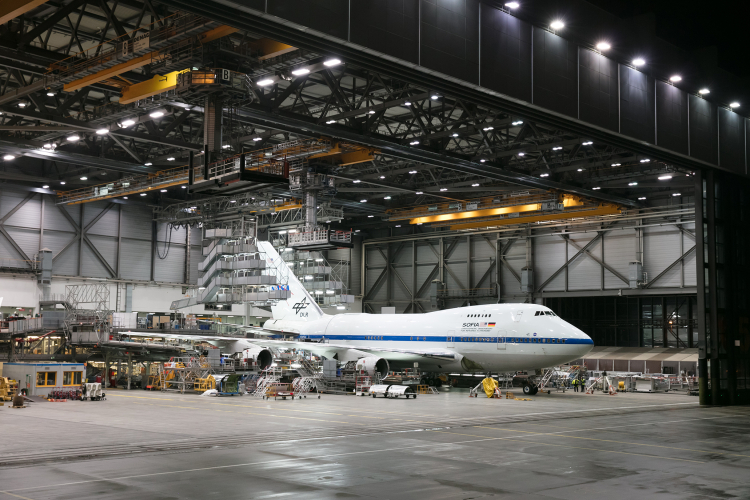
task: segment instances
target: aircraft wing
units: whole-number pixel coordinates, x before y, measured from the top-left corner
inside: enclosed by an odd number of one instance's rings
[[[255,343],[265,347],[286,348],[293,348],[300,349],[322,354],[338,351],[349,350],[360,351],[387,358],[396,355],[403,358],[414,356],[425,358],[450,359],[456,359],[456,353],[448,350],[432,349],[411,349],[392,347],[342,344],[318,342],[306,342],[263,339],[242,339],[248,342]]]

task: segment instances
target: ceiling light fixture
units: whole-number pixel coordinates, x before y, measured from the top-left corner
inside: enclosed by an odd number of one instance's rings
[[[610,49],[611,47],[611,45],[609,43],[605,42],[599,42],[598,44],[597,42],[596,48],[601,51],[605,51]]]
[[[54,96],[55,96],[55,92],[51,90],[48,90],[46,94],[46,95],[51,97]]]
[[[632,182],[628,183],[628,186],[634,186],[638,185],[638,182]]]
[[[672,179],[672,176],[670,175],[663,175],[658,177],[658,180],[667,180]]]
[[[551,29],[556,30],[562,29],[565,26],[563,22],[559,20],[554,20],[550,25]]]
[[[472,184],[472,187],[479,187],[480,185],[479,183],[476,183]]]
[[[80,138],[80,136],[79,136],[75,134],[72,135],[67,137],[67,141],[71,142],[75,142],[79,140]]]
[[[43,185],[42,188],[44,189],[48,189],[49,187],[49,185]]]
[[[646,63],[644,59],[639,57],[640,58],[635,58],[632,62],[633,65],[637,67],[645,65],[645,63]]]
[[[384,200],[390,200],[391,198],[391,196],[386,196],[385,195]]]
[[[480,161],[481,163],[485,163],[486,161],[486,159],[480,159]]]
[[[359,183],[362,181],[358,179],[351,181],[354,183]]]
[[[169,157],[168,156],[167,161],[174,161],[175,159],[175,157]]]
[[[324,62],[324,65],[327,67],[332,67],[341,64],[341,60],[334,58],[332,59],[330,59]]]
[[[415,141],[410,142],[410,145],[416,145],[420,144],[420,141],[419,140],[415,140]]]
[[[441,193],[442,192],[447,191],[447,188],[440,188]]]
[[[61,186],[62,185],[64,185],[67,183],[64,181],[60,181]]]
[[[459,135],[458,133],[454,133],[453,132],[452,137],[458,137]]]
[[[710,90],[706,88],[704,88],[697,91],[702,95],[709,94],[710,92]]]
[[[515,9],[519,7],[521,5],[517,2],[513,2],[515,1],[506,3],[504,5],[510,9]]]
[[[417,172],[416,170],[413,170],[409,171],[409,174],[416,174]]]
[[[513,127],[514,126],[517,126],[523,124],[523,121],[519,120],[512,122]]]
[[[544,173],[540,174],[540,177],[548,177],[549,175],[549,173]]]
[[[525,153],[524,152],[520,152],[516,154],[518,155],[517,156],[521,157],[525,156]]]
[[[88,178],[85,176],[81,176],[83,177],[80,177],[81,182],[82,181],[86,181]]]
[[[148,195],[145,193],[140,193],[140,197],[141,195],[142,197]]]
[[[99,135],[104,135],[108,133],[110,131],[106,128],[103,128],[96,130],[96,134]]]
[[[375,215],[369,215],[366,217],[371,218],[375,217],[373,216]]]
[[[621,163],[614,163],[610,165],[613,167],[621,166]]]
[[[595,187],[592,187],[592,190],[599,190],[602,188],[598,186]]]
[[[640,162],[641,163],[647,163],[651,161],[650,159],[646,158],[645,159],[641,159]]]
[[[143,165],[148,166],[149,166],[153,165],[152,162],[147,162]]]
[[[420,195],[425,194],[421,191],[416,191],[415,193],[416,195]]]
[[[678,82],[682,80],[682,77],[678,75],[674,75],[669,78],[669,80],[672,82]]]
[[[737,102],[733,102],[729,104],[730,108],[734,108],[733,109],[738,107],[741,105]]]
[[[382,175],[378,177],[381,179],[385,179],[386,177]]]
[[[261,141],[263,139],[260,137],[254,137],[252,140],[255,142]]]
[[[24,102],[20,102],[19,101],[18,106],[22,108],[26,107],[27,104]]]
[[[376,113],[375,110],[372,110],[368,111],[368,114],[374,114]]]
[[[648,198],[644,197],[638,197],[638,200],[645,200]]]
[[[412,103],[408,101],[407,101],[402,104],[405,106],[411,106]]]
[[[301,69],[293,70],[292,73],[293,75],[298,76],[305,75],[310,73],[310,70],[306,68],[299,68]]]
[[[401,227],[400,223],[399,225],[394,226],[396,227]]]
[[[681,196],[681,193],[674,193],[671,195],[675,197],[677,196]]]
[[[593,141],[585,141],[587,142],[583,142],[582,145],[586,146],[594,144],[593,143]]]
[[[580,168],[577,169],[578,172],[581,172],[585,169]]]
[[[266,78],[259,81],[257,83],[258,86],[267,86],[273,83],[274,81],[274,80],[270,78]]]
[[[494,130],[494,127],[490,126],[483,128],[483,131],[489,131]]]
[[[552,150],[554,151],[564,149],[560,146],[555,146],[557,147],[553,147]]]
[[[155,119],[158,118],[163,117],[165,113],[162,111],[157,111],[150,113],[150,117]]]
[[[162,189],[159,191],[163,193],[167,192],[167,189]]]
[[[122,198],[127,200],[128,198],[129,197],[125,196]]]
[[[127,119],[120,122],[121,127],[126,128],[131,126],[135,124],[135,120],[131,119]]]
[[[439,96],[437,95],[432,95],[431,98],[433,100],[437,100]]]
[[[2,158],[6,161],[10,161],[16,158],[15,157],[14,155],[7,154],[9,155],[6,155]]]
[[[361,198],[360,203],[366,203],[367,201],[367,199],[362,199]]]
[[[43,145],[44,150],[45,149],[51,149],[53,148],[53,144],[51,143],[47,143]]]
[[[330,124],[329,125],[337,122],[335,121],[337,120],[330,120],[326,121],[326,124]]]

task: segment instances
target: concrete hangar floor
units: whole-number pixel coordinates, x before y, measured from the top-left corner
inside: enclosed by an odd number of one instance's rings
[[[469,392],[461,390],[407,400],[393,400],[324,395],[321,399],[265,401],[249,398],[207,398],[186,394],[109,390],[106,402],[33,403],[24,409],[0,408],[4,431],[0,464],[0,499],[174,499],[355,498],[391,499],[412,498],[449,499],[669,499],[750,498],[750,407],[699,407],[697,398],[674,394],[585,395],[576,393],[538,395],[530,402],[467,397]]]

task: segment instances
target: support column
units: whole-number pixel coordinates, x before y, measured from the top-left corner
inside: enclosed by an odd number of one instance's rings
[[[127,372],[127,389],[130,390],[131,388],[131,382],[133,366],[132,363],[132,354],[128,353]]]

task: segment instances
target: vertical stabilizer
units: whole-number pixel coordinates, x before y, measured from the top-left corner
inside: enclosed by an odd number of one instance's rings
[[[318,319],[325,315],[318,305],[283,260],[270,242],[266,241],[258,241],[257,244],[260,251],[265,253],[268,269],[276,268],[279,283],[286,281],[286,285],[279,285],[290,288],[291,296],[288,300],[281,300],[275,305],[271,307],[273,319],[280,319],[302,321],[310,321]]]

